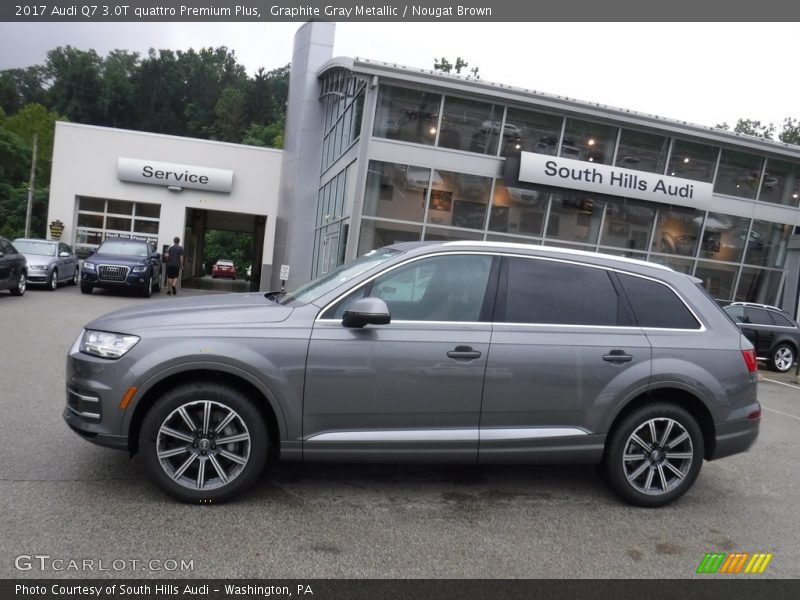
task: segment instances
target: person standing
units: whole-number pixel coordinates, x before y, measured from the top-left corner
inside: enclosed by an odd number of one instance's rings
[[[184,265],[184,250],[180,243],[180,238],[175,236],[173,245],[169,247],[166,253],[166,272],[168,288],[167,295],[177,295],[177,282]]]

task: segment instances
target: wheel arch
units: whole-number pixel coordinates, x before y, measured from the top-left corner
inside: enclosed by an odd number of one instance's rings
[[[629,400],[617,413],[613,418],[608,429],[609,433],[613,431],[623,419],[642,406],[656,402],[665,402],[674,404],[684,409],[695,419],[703,435],[704,449],[704,458],[708,460],[714,453],[716,442],[716,429],[713,416],[703,400],[697,395],[685,389],[674,387],[664,387],[651,389]]]
[[[127,427],[128,449],[131,456],[138,452],[139,436],[145,416],[158,399],[168,390],[186,383],[195,383],[203,381],[231,386],[251,398],[264,419],[268,432],[270,453],[279,451],[281,435],[285,430],[284,424],[280,422],[278,415],[283,416],[278,406],[276,410],[276,402],[269,392],[240,374],[211,367],[202,367],[169,373],[154,382],[148,382],[148,386],[135,405]]]

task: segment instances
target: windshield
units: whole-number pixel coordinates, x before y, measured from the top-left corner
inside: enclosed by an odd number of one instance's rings
[[[148,257],[148,249],[146,244],[134,241],[116,240],[106,240],[98,249],[97,254],[127,256],[144,257]]]
[[[25,254],[48,256],[55,256],[57,248],[56,244],[46,242],[15,240],[14,245],[18,252]]]
[[[305,304],[313,302],[318,298],[339,286],[349,281],[362,273],[399,255],[402,251],[386,248],[374,250],[360,257],[354,261],[343,264],[335,270],[317,279],[307,283],[281,297],[279,303],[286,304],[293,301],[297,301]]]

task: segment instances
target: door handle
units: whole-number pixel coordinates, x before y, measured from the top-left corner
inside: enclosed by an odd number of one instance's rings
[[[632,361],[633,357],[625,352],[624,350],[611,350],[608,354],[603,356],[603,360],[613,363],[623,363]]]
[[[482,352],[474,350],[471,346],[458,346],[453,350],[446,353],[449,358],[466,360],[479,358]]]

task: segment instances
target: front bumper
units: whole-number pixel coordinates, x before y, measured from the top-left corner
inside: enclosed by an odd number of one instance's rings
[[[63,413],[63,417],[68,426],[86,440],[102,446],[119,449],[128,449],[128,439],[125,421],[127,410],[120,407],[120,401],[133,383],[128,362],[103,359],[84,354],[79,352],[80,336],[73,346],[67,358],[66,373],[66,405]]]
[[[96,287],[116,289],[144,288],[149,278],[149,274],[147,271],[139,273],[129,272],[124,280],[118,280],[100,279],[96,272],[86,271],[81,270],[81,282]]]
[[[27,283],[32,284],[44,284],[48,282],[50,274],[49,270],[40,270],[29,267],[27,274]]]

